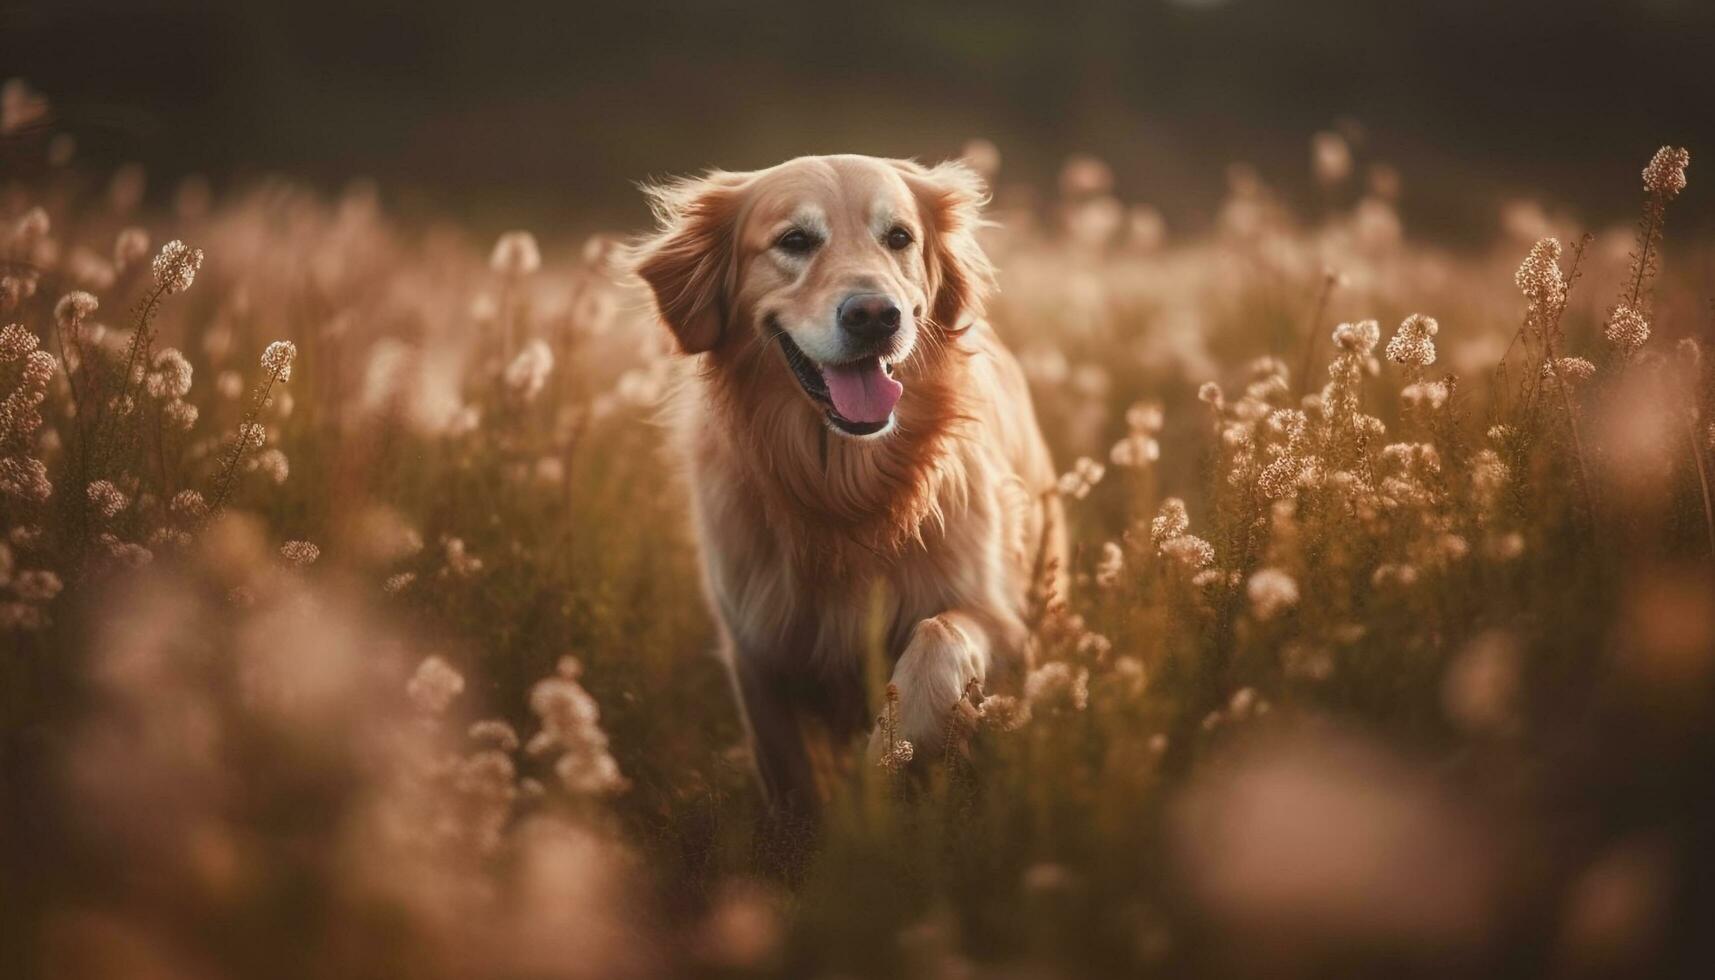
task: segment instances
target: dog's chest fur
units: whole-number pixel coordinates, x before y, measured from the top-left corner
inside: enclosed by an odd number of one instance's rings
[[[1022,513],[1030,502],[1021,485],[996,467],[979,441],[954,440],[945,448],[948,458],[936,468],[914,534],[890,548],[863,542],[836,528],[817,527],[770,507],[768,497],[719,453],[694,457],[692,478],[708,589],[739,656],[765,657],[781,670],[833,677],[854,674],[879,643],[889,662],[901,653],[916,623],[949,608],[973,608],[1007,621],[1021,620],[1028,580]]]

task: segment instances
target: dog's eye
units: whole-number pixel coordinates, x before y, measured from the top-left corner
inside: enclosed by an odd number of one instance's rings
[[[885,240],[888,247],[894,250],[902,250],[908,247],[914,240],[909,230],[898,225],[888,231]]]
[[[775,242],[776,247],[790,254],[803,255],[813,251],[819,243],[812,235],[801,229],[794,228],[781,235]]]

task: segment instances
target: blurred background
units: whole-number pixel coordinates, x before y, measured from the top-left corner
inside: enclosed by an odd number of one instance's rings
[[[1715,957],[1715,455],[1714,0],[1137,0],[677,3],[0,0],[0,978],[813,976],[1558,977],[1709,976]],[[818,834],[765,815],[700,588],[700,570],[659,408],[685,370],[642,292],[619,278],[615,237],[648,224],[637,181],[832,151],[968,160],[999,178],[984,247],[1001,271],[987,314],[1026,372],[1075,537],[1070,606],[1031,610],[1037,665],[1018,688],[960,708],[971,751],[921,752],[918,778],[858,765]]]
[[[1638,188],[1614,179],[1666,141],[1698,151],[1715,139],[1714,4],[1703,0],[1077,0],[824,4],[790,1],[592,4],[534,0],[473,3],[294,0],[8,0],[0,10],[0,65],[50,94],[85,163],[144,162],[159,193],[190,172],[209,175],[217,190],[247,176],[280,172],[334,189],[355,177],[376,178],[394,209],[456,218],[483,227],[637,227],[647,218],[631,182],[710,167],[755,168],[798,153],[844,151],[931,158],[953,155],[973,136],[991,139],[1003,153],[1006,183],[1047,189],[1066,156],[1084,152],[1113,163],[1121,197],[1158,206],[1176,233],[1204,228],[1225,191],[1224,166],[1247,161],[1303,212],[1323,206],[1311,168],[1310,134],[1340,131],[1364,162],[1387,162],[1406,178],[1401,213],[1414,233],[1453,244],[1483,242],[1494,229],[1497,202],[1523,194],[1579,203],[1571,218],[1589,225],[1631,218]],[[1706,198],[1686,202],[1674,219],[1681,232],[1715,227]]]

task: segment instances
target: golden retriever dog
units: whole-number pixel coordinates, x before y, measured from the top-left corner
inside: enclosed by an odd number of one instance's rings
[[[778,806],[813,809],[824,802],[846,747],[872,723],[866,670],[880,654],[898,695],[897,732],[923,757],[940,751],[947,717],[973,680],[983,691],[1016,687],[1029,665],[1026,618],[1032,586],[1042,570],[1063,567],[1064,536],[1052,465],[1020,367],[981,316],[994,272],[974,237],[985,195],[980,178],[959,163],[934,166],[860,156],[816,156],[748,173],[720,172],[647,189],[661,227],[634,251],[634,266],[681,351],[697,359],[669,412],[688,476],[705,585],[766,795]],[[872,758],[884,750],[878,727],[869,739]]]

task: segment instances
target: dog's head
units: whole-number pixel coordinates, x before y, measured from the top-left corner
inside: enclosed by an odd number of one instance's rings
[[[721,172],[648,189],[662,228],[637,249],[635,269],[653,293],[659,314],[686,353],[715,352],[716,362],[747,373],[761,369],[793,384],[801,411],[817,413],[835,433],[857,438],[882,436],[894,429],[897,405],[955,334],[979,314],[993,271],[973,237],[985,195],[979,177],[959,163],[925,167],[912,162],[854,156],[798,158],[767,170],[745,173]]]

